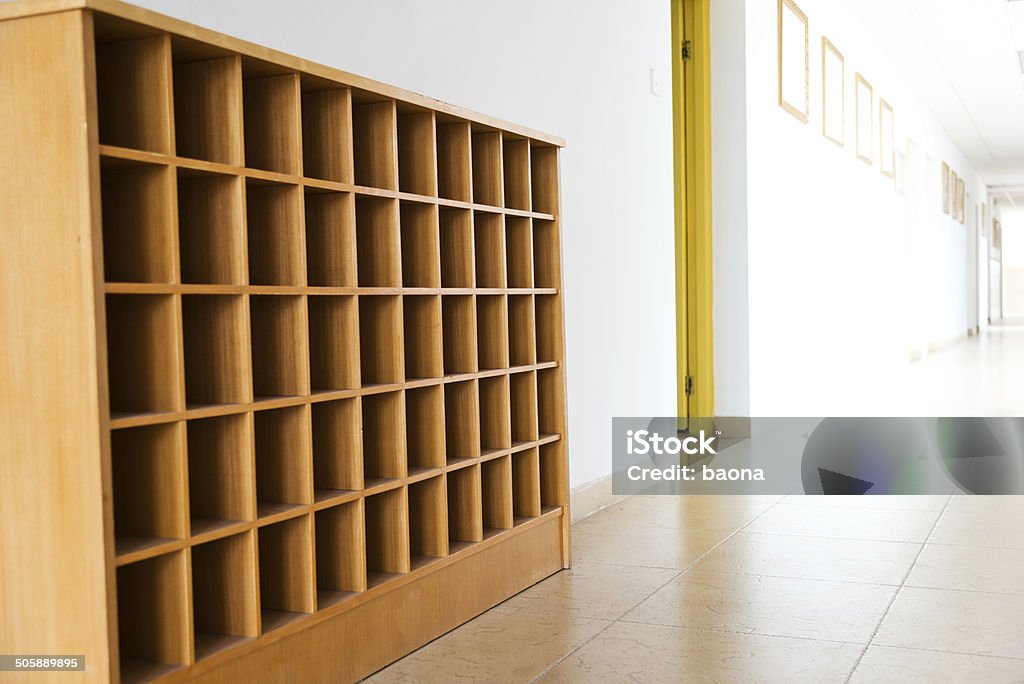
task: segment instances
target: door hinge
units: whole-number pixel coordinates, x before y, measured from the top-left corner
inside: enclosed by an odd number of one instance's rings
[[[692,396],[694,392],[694,379],[692,375],[687,375],[685,379],[685,394],[688,396]]]
[[[692,58],[692,41],[688,40],[683,40],[681,46],[681,59],[686,62]]]

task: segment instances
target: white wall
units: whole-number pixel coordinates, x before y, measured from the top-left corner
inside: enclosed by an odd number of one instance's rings
[[[564,257],[571,484],[575,486],[610,473],[609,419],[616,415],[675,415],[675,343],[669,2],[661,0],[621,3],[610,0],[554,2],[543,0],[495,3],[460,0],[380,0],[374,1],[282,0],[254,3],[241,0],[140,0],[139,5],[284,51],[567,138],[562,164]],[[649,93],[649,68],[658,68],[665,90],[659,98]]]

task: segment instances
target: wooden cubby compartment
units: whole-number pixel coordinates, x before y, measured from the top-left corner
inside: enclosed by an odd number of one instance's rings
[[[480,370],[509,368],[509,342],[506,295],[476,295],[477,311],[478,359]]]
[[[305,296],[262,295],[250,295],[250,306],[253,382],[254,396],[259,397],[290,396],[308,395],[310,391],[309,368],[309,346],[306,339],[308,315]]]
[[[441,297],[436,295],[405,295],[403,299],[403,314],[405,337],[405,375],[407,379],[430,378],[440,378],[443,374],[443,365]]]
[[[533,219],[533,242],[534,286],[538,288],[559,288],[561,281],[561,268],[558,226],[554,220]]]
[[[542,435],[565,435],[565,413],[559,409],[564,403],[564,377],[562,367],[537,370],[536,377],[536,397],[539,432]]]
[[[447,473],[447,494],[449,550],[453,554],[473,543],[483,541],[483,519],[481,493],[481,477],[479,464],[474,464]]]
[[[473,240],[473,219],[471,210],[446,208],[442,207],[439,211],[441,286],[445,288],[471,288],[475,286],[474,245]]]
[[[191,567],[195,657],[197,661],[259,635],[259,618],[257,602],[256,557],[253,531],[247,531],[239,534],[197,545],[191,548]]]
[[[307,405],[270,410],[262,410],[254,413],[256,491],[258,516],[262,518],[312,503],[312,473],[310,409]]]
[[[175,54],[175,63],[173,68],[175,137],[178,156],[238,166],[243,166],[243,145],[242,82],[241,59],[236,55],[189,61],[190,57],[182,56],[182,61],[178,61],[179,55]]]
[[[363,500],[359,499],[317,511],[315,515],[315,532],[317,595],[317,606],[320,610],[351,597],[367,588],[365,545],[365,529],[363,515]]]
[[[181,258],[181,282],[189,284],[247,284],[248,268],[244,214],[244,180],[238,176],[195,171],[179,167],[177,185],[179,242]]]
[[[476,308],[473,295],[442,295],[442,324],[444,351],[443,356],[443,368],[445,375],[478,372],[476,336]]]
[[[439,288],[441,284],[439,245],[439,218],[437,206],[412,202],[402,202],[400,208],[402,275],[402,285],[406,288]]]
[[[188,453],[189,495],[192,538],[230,525],[235,522],[254,520],[256,511],[252,437],[253,431],[252,414],[238,414],[218,417],[189,420],[186,425]]]
[[[398,190],[398,169],[396,103],[391,100],[372,102],[353,102],[353,129],[354,175],[356,185],[391,190]]]
[[[301,95],[303,172],[307,177],[343,183],[354,183],[353,161],[351,92],[347,87],[306,92]]]
[[[503,215],[484,212],[474,212],[474,234],[476,277],[476,288],[496,288],[501,289],[506,288],[504,219]]]
[[[511,412],[512,440],[517,443],[534,441],[538,439],[538,401],[537,378],[535,371],[512,373],[510,377],[511,395]]]
[[[314,392],[347,389],[356,389],[360,386],[359,305],[356,296],[310,295],[308,301],[311,388]]]
[[[479,399],[476,379],[462,382],[444,384],[444,400],[446,459],[450,466],[464,460],[476,458],[481,455],[480,419]]]
[[[559,361],[561,359],[563,327],[560,298],[556,295],[537,295],[535,299],[536,353],[539,362]]]
[[[558,148],[552,146],[533,144],[530,150],[530,181],[532,204],[532,211],[546,214],[557,215],[559,202],[559,183]]]
[[[541,515],[540,465],[538,448],[534,447],[523,451],[512,454],[513,502],[514,515],[518,522],[521,518],[529,518]]]
[[[446,464],[444,401],[443,385],[433,385],[405,390],[406,406],[408,469],[410,475],[430,469],[443,468]]]
[[[406,488],[402,487],[364,498],[367,581],[368,588],[375,586],[397,575],[410,572],[411,566],[409,539],[409,521]]]
[[[189,407],[216,404],[246,403],[252,401],[251,365],[249,339],[249,319],[244,295],[187,295],[182,297],[182,305],[185,375],[185,393]]]
[[[542,510],[564,506],[568,503],[567,488],[567,477],[564,465],[565,457],[562,441],[540,445],[539,450],[540,492]]]
[[[402,391],[362,396],[362,434],[364,466],[363,470],[368,486],[381,480],[400,479],[407,476],[407,459],[405,417],[405,400]]]
[[[315,611],[315,592],[312,543],[311,514],[306,515],[258,528],[259,583],[262,632],[265,634]]]
[[[118,598],[117,603],[121,682],[142,682],[169,674],[190,662],[191,637],[188,633],[188,612],[187,582],[184,551],[178,551],[117,568],[116,579]]]
[[[512,215],[505,217],[505,243],[507,263],[507,280],[509,288],[534,288],[533,267],[533,253],[531,219]]]
[[[101,144],[130,148],[163,154],[172,154],[170,85],[171,77],[171,40],[166,34],[148,37],[96,44],[96,61],[97,103],[100,123],[99,138]]]
[[[508,334],[510,366],[534,365],[537,361],[535,313],[534,295],[508,295]]]
[[[513,511],[512,470],[510,455],[505,455],[498,458],[486,461],[481,464],[481,484],[482,506],[484,535],[489,536],[495,532],[513,527],[514,522]]]
[[[374,197],[356,197],[356,218],[358,285],[362,287],[400,287],[402,283],[402,269],[401,238],[399,220],[399,209],[397,200]]]
[[[322,501],[339,492],[360,490],[364,487],[362,437],[362,422],[359,397],[312,403],[313,480],[316,500]]]
[[[307,186],[305,197],[305,213],[307,268],[307,278],[309,286],[326,287],[355,287],[358,282],[356,259],[357,246],[356,233],[355,199],[351,193],[326,192]]]
[[[473,199],[474,203],[499,207],[504,207],[503,188],[502,136],[498,131],[481,130],[472,132],[471,142],[472,154],[472,177]]]
[[[246,188],[248,243],[249,280],[252,285],[273,285],[306,286],[306,252],[303,225],[303,193],[297,185],[267,182],[248,178]]]
[[[480,434],[481,444],[483,451],[494,450],[508,450],[512,445],[510,410],[510,399],[509,376],[505,375],[491,377],[479,378]]]
[[[527,211],[531,210],[530,155],[530,143],[528,139],[503,137],[503,169],[505,206],[512,209]]]
[[[130,162],[111,158],[103,158],[101,164],[101,197],[105,278],[108,282],[171,283],[177,279],[176,257],[177,241],[174,231],[174,173],[168,166]]]
[[[399,111],[397,117],[398,158],[399,170],[399,191],[428,196],[437,196],[438,188],[436,155],[435,118],[433,111],[427,110],[410,109]]]
[[[437,120],[436,142],[437,146],[437,155],[438,193],[440,197],[469,203],[472,199],[472,185],[470,131],[470,124],[464,121],[443,119],[439,116]]]
[[[143,413],[180,411],[183,407],[181,393],[178,334],[178,307],[174,297],[169,295],[106,295],[107,340],[110,402],[110,413]]]
[[[445,478],[441,475],[408,484],[409,527],[411,566],[416,568],[435,558],[441,558],[448,555],[448,528]]]
[[[179,423],[167,424],[116,430],[111,433],[111,451],[115,552],[119,556],[154,546],[172,539],[185,538],[185,517],[184,458],[185,450],[183,425]]]
[[[299,76],[293,73],[274,75],[254,75],[250,77],[243,72],[243,100],[245,159],[247,167],[294,175],[302,175],[302,151]]]
[[[364,387],[369,385],[399,383],[405,380],[403,330],[403,309],[401,297],[396,295],[359,296],[361,380]]]

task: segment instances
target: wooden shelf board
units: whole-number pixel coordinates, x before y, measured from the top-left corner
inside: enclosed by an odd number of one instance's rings
[[[162,538],[128,537],[115,537],[115,546],[116,565],[120,566],[140,561],[177,550],[183,546],[183,540]]]
[[[317,594],[317,602],[318,610],[323,610],[327,608],[337,606],[358,596],[360,592],[351,592],[322,589],[318,589]]]
[[[411,558],[411,570],[414,572],[429,567],[429,566],[442,560],[440,557],[414,555]]]
[[[191,518],[191,534],[190,543],[194,545],[212,541],[251,529],[252,523],[247,521],[207,519],[201,518]]]
[[[397,573],[392,573],[377,571],[371,571],[367,570],[367,589],[373,589],[381,586],[393,581],[400,579],[404,575]]]
[[[304,613],[276,610],[264,608],[261,611],[262,633],[266,634],[295,622],[299,621],[309,614]]]
[[[304,513],[308,513],[311,507],[307,504],[258,502],[257,506],[258,524],[260,526],[270,524],[295,517]]]
[[[120,666],[121,681],[125,684],[151,681],[165,677],[183,668],[183,666],[178,664],[159,663],[134,659],[121,659]]]
[[[223,651],[233,648],[251,640],[251,637],[197,631],[195,634],[195,657],[197,661],[201,660]]]
[[[417,295],[557,295],[557,288],[460,288],[446,287],[438,288],[416,287],[299,286],[267,285],[123,282],[107,282],[104,287],[107,294],[137,294],[232,295],[252,294],[271,295],[343,296],[349,295],[372,296]]]
[[[363,497],[362,491],[356,490],[342,490],[316,489],[314,492],[314,510],[321,510],[332,507]]]
[[[444,472],[444,468],[432,467],[409,466],[407,476],[405,479],[407,483],[413,483],[429,479],[436,476],[440,475]]]

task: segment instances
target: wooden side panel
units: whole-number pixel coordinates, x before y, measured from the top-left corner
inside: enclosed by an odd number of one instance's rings
[[[111,621],[113,569],[109,462],[103,429],[107,421],[106,369],[96,347],[104,335],[102,299],[97,297],[96,274],[102,271],[98,234],[98,171],[91,18],[83,12],[68,12],[0,22],[0,149],[8,163],[0,189],[0,221],[4,239],[0,289],[0,456],[0,652],[85,654],[89,669],[79,681],[105,682],[111,678]]]

